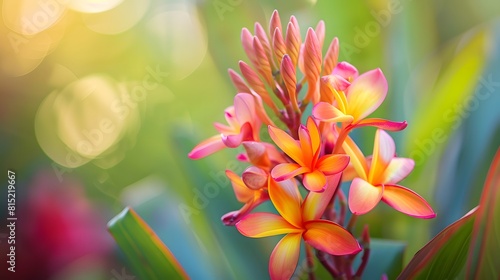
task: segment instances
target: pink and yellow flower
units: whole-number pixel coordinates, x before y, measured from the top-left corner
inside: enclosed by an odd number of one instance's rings
[[[406,121],[402,122],[395,122],[387,120],[375,118],[365,118],[379,107],[386,97],[388,88],[387,81],[384,75],[380,69],[371,70],[359,76],[347,65],[339,63],[338,67],[343,68],[336,70],[340,73],[327,76],[321,77],[321,90],[322,100],[332,100],[332,102],[319,102],[313,109],[313,116],[317,119],[324,122],[340,122],[347,126],[349,130],[355,127],[368,126],[374,126],[385,130],[398,131],[404,129],[407,125]],[[353,79],[352,83],[348,84],[348,79]]]
[[[280,215],[269,213],[255,213],[249,214],[236,224],[238,231],[245,236],[256,238],[286,234],[276,246],[271,254],[269,268],[271,279],[289,279],[293,274],[298,262],[301,241],[302,239],[311,246],[332,255],[346,255],[358,253],[361,249],[355,238],[346,230],[334,222],[320,219],[336,188],[341,175],[329,176],[328,186],[324,193],[318,193],[310,192],[303,202],[295,180],[286,180],[278,183],[270,179],[268,188],[270,199]]]
[[[306,126],[301,125],[298,132],[299,140],[294,139],[284,131],[278,128],[269,126],[269,135],[279,148],[293,160],[293,162],[285,163],[280,164],[273,168],[271,175],[277,181],[284,181],[299,175],[303,174],[303,184],[309,191],[319,192],[323,191],[326,185],[326,176],[333,175],[341,172],[345,169],[349,162],[349,156],[342,154],[335,154],[321,155],[321,136],[317,126],[312,118],[308,118]]]
[[[351,212],[357,215],[365,214],[373,209],[381,200],[397,210],[408,215],[420,218],[434,218],[436,215],[430,206],[423,198],[413,191],[397,184],[397,183],[405,178],[414,168],[414,160],[407,158],[395,157],[395,144],[393,139],[384,131],[379,129],[376,133],[372,159],[366,159],[362,153],[351,138],[347,138],[343,146],[344,151],[351,156],[351,162],[356,174],[350,186],[348,202]]]
[[[259,131],[261,124],[261,122],[256,113],[256,107],[257,105],[253,95],[246,93],[238,93],[234,99],[234,105],[229,107],[225,111],[225,116],[228,126],[218,123],[213,124],[220,134],[203,141],[195,147],[193,149],[188,155],[192,159],[199,159],[212,154],[226,147],[233,148],[237,147],[244,141],[259,141]]]

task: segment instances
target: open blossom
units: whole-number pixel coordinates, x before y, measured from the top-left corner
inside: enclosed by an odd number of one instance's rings
[[[365,118],[379,107],[386,97],[388,88],[387,81],[384,75],[380,69],[372,70],[357,76],[357,70],[355,71],[347,64],[338,63],[339,71],[334,70],[332,75],[324,76],[321,80],[322,87],[321,93],[324,100],[329,100],[332,102],[319,102],[313,109],[313,116],[317,119],[324,122],[340,122],[351,127],[374,126],[382,129],[396,131],[404,129],[408,124],[405,122],[395,122],[387,120],[375,118]],[[352,83],[347,79],[352,79]]]
[[[256,115],[256,104],[252,95],[244,93],[240,93],[235,96],[234,101],[234,105],[225,110],[225,116],[228,126],[219,123],[215,123],[215,128],[219,131],[220,135],[216,135],[200,143],[190,152],[188,156],[193,159],[197,159],[205,157],[226,147],[234,148],[238,146],[244,141],[259,140],[259,130],[261,123],[260,119]]]
[[[408,215],[420,218],[433,218],[436,216],[429,204],[421,197],[411,190],[397,184],[411,172],[414,166],[414,162],[412,159],[395,157],[395,145],[393,139],[384,131],[379,129],[376,133],[372,160],[367,160],[354,142],[350,139],[346,139],[343,147],[346,152],[351,155],[352,163],[357,177],[353,179],[349,192],[349,208],[353,213],[358,215],[367,213],[375,207],[381,200],[397,210]]]
[[[280,215],[269,213],[254,213],[246,216],[235,225],[239,232],[246,236],[256,238],[286,234],[274,249],[270,257],[269,272],[272,279],[288,279],[292,276],[298,261],[302,239],[315,248],[333,255],[346,255],[358,253],[361,249],[355,238],[346,230],[339,225],[331,221],[320,219],[333,194],[340,176],[332,176],[328,185],[328,190],[321,194],[311,192],[303,202],[294,180],[288,180],[278,183],[271,179],[268,186],[270,199]]]
[[[309,118],[306,126],[301,125],[298,132],[299,140],[294,139],[281,129],[269,126],[269,134],[278,147],[279,147],[295,162],[278,164],[272,171],[272,177],[277,181],[283,181],[294,177],[303,174],[303,184],[309,191],[319,192],[323,191],[326,185],[326,176],[336,174],[341,172],[345,169],[349,162],[349,156],[342,154],[331,154],[321,156],[321,138],[317,127],[313,119]]]

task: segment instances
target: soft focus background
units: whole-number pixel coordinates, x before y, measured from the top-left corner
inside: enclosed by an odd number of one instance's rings
[[[241,236],[234,228],[223,226],[219,217],[240,207],[224,174],[226,167],[240,173],[245,166],[235,160],[236,151],[227,149],[200,161],[189,161],[187,154],[198,142],[216,133],[211,123],[223,120],[223,110],[231,104],[235,91],[228,78],[227,68],[236,68],[239,60],[247,60],[240,43],[240,32],[244,26],[253,31],[253,22],[260,21],[266,29],[272,11],[278,8],[284,25],[291,14],[297,17],[304,37],[307,28],[322,20],[326,23],[325,52],[331,38],[340,37],[340,58],[354,64],[361,72],[380,67],[388,78],[389,90],[386,102],[374,115],[395,120],[408,120],[409,126],[404,132],[390,134],[396,139],[398,155],[416,159],[416,169],[403,183],[427,199],[439,216],[433,220],[419,220],[408,217],[382,205],[360,219],[356,231],[365,223],[369,224],[373,237],[393,239],[406,243],[405,262],[435,234],[477,205],[488,167],[500,143],[500,6],[496,0],[447,0],[295,1],[273,0],[4,0],[1,5],[0,42],[0,151],[2,179],[0,199],[0,279],[135,279],[134,273],[106,229],[106,223],[127,205],[134,207],[170,249],[193,279],[264,279],[268,277],[267,262],[277,238],[251,239]],[[7,170],[16,172],[16,275],[7,271],[7,212]],[[353,134],[367,155],[371,153],[374,130],[365,127]],[[271,209],[267,203],[260,209]]]

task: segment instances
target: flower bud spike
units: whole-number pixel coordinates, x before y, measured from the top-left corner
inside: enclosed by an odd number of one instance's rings
[[[251,91],[249,87],[246,84],[241,76],[236,72],[232,69],[228,69],[228,72],[231,80],[236,89],[237,89],[238,93],[251,93]]]
[[[325,24],[323,20],[322,20],[320,21],[319,21],[315,29],[315,32],[318,38],[320,49],[321,50],[324,43],[325,33]]]
[[[296,79],[296,72],[295,67],[289,55],[287,53],[283,58],[280,69],[283,80],[287,90],[290,101],[293,107],[296,112],[300,112],[300,109],[298,105],[296,89],[297,80]]]
[[[279,16],[279,14],[277,10],[274,10],[270,19],[270,26],[269,24],[270,31],[269,29],[270,36],[273,36],[274,33],[277,28],[282,34],[282,29],[281,20]]]
[[[320,98],[319,94],[318,81],[320,75],[321,67],[322,56],[318,38],[315,32],[312,28],[309,28],[307,33],[306,38],[304,45],[304,66],[305,76],[308,82],[309,87],[305,99],[305,104],[312,100],[314,105],[318,102]]]
[[[272,48],[276,58],[278,65],[282,65],[281,64],[282,57],[286,54],[286,46],[280,29],[276,28],[274,33],[273,35]]]
[[[272,74],[271,66],[266,54],[265,50],[260,41],[255,35],[253,38],[253,47],[257,63],[257,69],[258,71],[268,84],[270,87],[274,87],[274,82]]]
[[[339,48],[339,42],[337,37],[335,37],[332,41],[327,51],[323,64],[323,71],[322,75],[330,75],[336,66],[338,62]]]
[[[247,56],[250,60],[253,66],[256,68],[258,67],[258,63],[253,46],[253,36],[250,31],[246,28],[243,28],[241,34],[241,39],[244,50]]]
[[[265,51],[266,55],[271,63],[273,62],[273,58],[272,53],[270,41],[266,32],[260,23],[256,22],[254,28],[255,36],[257,36],[257,37],[261,43]],[[276,66],[272,64],[273,70],[275,70]]]
[[[277,112],[279,111],[270,96],[259,76],[252,70],[250,66],[241,60],[239,63],[240,70],[243,76],[247,82],[252,88],[262,99],[273,111]]]
[[[293,15],[290,19],[290,21],[287,26],[287,30],[285,42],[288,56],[289,55],[294,66],[297,65],[298,57],[300,49],[301,44],[300,29],[297,21],[295,17]]]

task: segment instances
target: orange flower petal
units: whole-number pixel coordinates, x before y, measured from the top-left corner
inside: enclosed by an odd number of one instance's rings
[[[209,138],[201,142],[196,146],[195,146],[191,152],[189,152],[188,157],[192,159],[198,159],[203,158],[216,152],[226,147],[222,141],[221,137],[220,135],[216,135],[214,136]]]
[[[300,245],[302,237],[301,233],[290,233],[281,239],[274,249],[271,255],[269,265],[269,272],[271,280],[287,280],[291,278],[294,272],[298,262],[300,250]]]
[[[249,237],[258,238],[277,235],[289,233],[297,233],[302,231],[302,229],[299,229],[293,226],[278,215],[270,213],[250,213],[241,219],[236,225],[237,230],[243,235]]]
[[[368,178],[368,181],[374,184],[378,184],[381,176],[384,172],[386,168],[394,157],[395,153],[395,145],[394,141],[391,136],[381,129],[376,130],[372,162]]]
[[[355,178],[352,182],[350,188],[348,201],[349,207],[352,213],[358,215],[364,214],[370,211],[378,204],[382,197],[384,190],[382,186],[378,187],[372,185],[364,180],[359,178]]]
[[[319,131],[317,126],[313,118],[309,117],[307,120],[307,124],[306,125],[309,132],[309,134],[313,155],[313,157],[317,157],[318,155],[321,144],[321,140]]]
[[[317,169],[324,173],[326,175],[333,175],[342,172],[347,166],[349,164],[350,158],[348,155],[342,154],[334,154],[330,155],[326,155],[320,158],[317,164]]]
[[[239,202],[244,203],[248,202],[254,198],[254,192],[253,190],[248,188],[240,177],[235,173],[230,170],[226,170],[226,175],[229,179],[231,182],[236,197]]]
[[[367,119],[364,119],[355,124],[356,127],[371,126],[381,129],[389,131],[400,131],[406,128],[407,127],[407,123],[406,121],[400,122],[396,122],[378,118],[371,118]]]
[[[300,145],[302,153],[302,157],[306,166],[313,166],[313,160],[314,162],[312,146],[310,135],[308,130],[304,125],[300,125],[298,132],[299,140]]]
[[[269,135],[279,148],[284,152],[297,163],[302,166],[306,165],[304,161],[301,148],[297,140],[293,139],[292,137],[282,130],[278,128],[272,126],[268,126]]]
[[[287,180],[279,183],[274,181],[275,180],[270,180],[269,183],[268,190],[270,198],[273,204],[282,217],[291,224],[297,227],[301,227],[302,218],[301,217],[301,205],[302,199],[300,194],[295,180]]]
[[[361,75],[353,81],[349,88],[348,87],[347,97],[349,112],[355,119],[355,121],[360,120],[367,116],[377,109],[386,97],[388,87],[386,78],[385,77],[380,69],[376,69],[367,72]]]
[[[402,186],[396,185],[385,185],[382,200],[383,201],[395,209],[410,216],[426,219],[434,218],[436,215],[428,203],[423,198],[413,191]]]
[[[321,218],[337,187],[342,174],[335,174],[337,175],[326,176],[327,184],[325,191],[321,193],[313,192],[309,192],[307,196],[302,205],[302,217],[303,221],[313,220]]]
[[[282,181],[290,179],[298,175],[309,171],[310,170],[306,167],[301,167],[300,165],[293,163],[284,163],[276,166],[272,169],[271,174],[272,178],[276,180],[277,181]]]
[[[402,180],[413,170],[415,163],[413,159],[405,158],[393,158],[389,164],[386,168],[381,178],[381,183],[386,184],[396,184]]]
[[[312,172],[304,174],[303,183],[305,188],[306,188],[311,191],[316,192],[323,192],[326,186],[326,178],[324,174],[320,171],[319,170],[315,170]]]
[[[347,255],[356,253],[362,250],[355,238],[345,229],[333,222],[325,220],[315,220],[313,221],[309,221],[305,223],[306,230],[303,236],[305,241],[317,249],[333,255]]]

